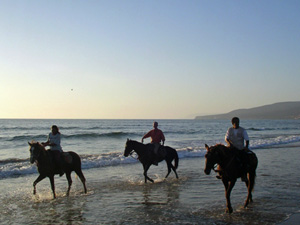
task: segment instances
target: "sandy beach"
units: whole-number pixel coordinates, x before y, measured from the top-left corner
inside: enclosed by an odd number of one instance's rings
[[[163,162],[150,168],[148,175],[156,180],[154,184],[150,183],[143,184],[142,165],[138,163],[119,166],[106,167],[84,171],[87,181],[88,193],[84,195],[80,181],[73,176],[74,183],[69,197],[65,196],[67,183],[64,177],[56,177],[56,186],[57,198],[53,201],[48,178],[37,185],[37,196],[32,196],[32,183],[37,175],[32,175],[24,177],[1,180],[1,199],[3,203],[0,207],[2,214],[0,224],[7,224],[292,224],[299,220],[300,180],[298,159],[300,150],[300,146],[277,146],[277,148],[264,149],[255,151],[259,160],[255,190],[253,196],[254,202],[246,209],[242,208],[246,195],[246,188],[243,182],[238,181],[232,192],[232,203],[234,211],[231,215],[225,213],[225,204],[224,189],[221,181],[215,178],[215,174],[207,175],[203,174],[204,164],[204,157],[180,159],[178,171],[179,179],[177,180],[172,172],[167,180],[162,179],[168,170]],[[4,189],[11,190],[4,195]]]

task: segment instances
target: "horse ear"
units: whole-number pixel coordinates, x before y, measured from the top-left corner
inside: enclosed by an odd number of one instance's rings
[[[30,142],[27,143],[29,144],[27,145],[32,146]]]
[[[207,151],[209,151],[209,147],[206,143],[205,146],[205,147]]]

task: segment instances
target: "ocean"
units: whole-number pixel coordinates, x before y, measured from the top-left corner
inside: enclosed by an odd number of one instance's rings
[[[177,223],[192,224],[199,223],[208,224],[213,221],[217,224],[245,224],[241,220],[232,218],[228,221],[224,216],[225,204],[224,193],[222,184],[211,176],[205,176],[203,172],[205,149],[204,144],[213,145],[219,143],[225,144],[224,137],[227,130],[231,125],[230,121],[224,120],[158,120],[159,128],[164,132],[166,139],[165,145],[175,148],[178,152],[180,158],[178,172],[181,179],[176,180],[172,172],[167,180],[162,179],[166,172],[166,166],[161,162],[158,167],[152,166],[147,175],[154,177],[155,184],[144,184],[141,164],[133,157],[123,157],[126,140],[130,139],[140,141],[143,135],[152,128],[153,120],[58,120],[0,119],[0,173],[1,191],[0,198],[4,205],[0,207],[2,214],[0,222],[7,224],[47,223],[76,224],[130,224],[137,223],[144,224]],[[30,164],[28,142],[34,141],[45,142],[53,124],[58,126],[62,135],[61,144],[64,151],[73,151],[79,154],[82,160],[82,168],[87,180],[88,195],[83,194],[80,182],[73,178],[74,182],[70,197],[65,197],[67,183],[64,176],[60,178],[56,176],[57,199],[52,201],[49,180],[45,179],[37,185],[37,196],[32,196],[32,183],[38,175],[35,165]],[[259,168],[261,162],[269,163],[265,155],[273,156],[272,152],[281,156],[279,151],[284,152],[285,146],[298,146],[300,142],[300,120],[246,120],[242,119],[240,125],[246,129],[250,138],[250,148],[259,155]],[[280,218],[274,222],[274,216],[268,214],[273,220],[259,220],[261,222],[273,224],[289,216],[295,208],[287,208]],[[211,201],[216,197],[208,195],[205,191],[198,193],[197,185],[202,186],[204,181],[206,188],[213,187],[213,192],[219,196],[215,201]],[[271,197],[263,188],[258,187],[260,199]],[[216,208],[217,215],[205,208],[205,216],[202,212],[203,206]],[[296,147],[289,147],[294,155],[294,161],[298,153]],[[261,182],[272,177],[266,173],[258,173],[264,177]],[[170,220],[175,214],[184,212],[188,214]],[[242,193],[238,192],[242,196],[240,200],[241,206],[245,197]],[[299,184],[299,178],[295,179],[296,191]],[[34,212],[38,214],[38,219],[29,215]],[[130,220],[125,216],[122,212],[130,213]],[[235,189],[243,191],[244,186],[240,185]],[[142,206],[143,211],[131,211]],[[166,195],[167,201],[162,201],[162,194]],[[161,215],[160,209],[166,209],[166,213]],[[185,192],[187,187],[191,188],[190,192]],[[145,139],[144,143],[148,143],[151,139]],[[197,207],[196,200],[202,205]],[[240,215],[241,213],[240,204],[238,206]],[[295,191],[299,201],[299,193]],[[295,199],[291,198],[291,205]],[[61,214],[67,214],[67,218]]]

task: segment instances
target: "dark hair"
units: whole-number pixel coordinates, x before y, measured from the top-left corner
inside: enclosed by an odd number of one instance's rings
[[[240,121],[238,117],[233,117],[231,121],[232,125],[234,122],[238,122],[239,124]]]
[[[51,129],[53,129],[53,128],[57,130],[57,134],[58,132],[60,135],[59,129],[56,125],[52,125]]]

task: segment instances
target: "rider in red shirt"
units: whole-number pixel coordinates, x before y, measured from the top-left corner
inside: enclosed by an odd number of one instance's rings
[[[151,137],[151,143],[154,144],[154,153],[157,155],[158,150],[160,146],[161,141],[163,146],[164,145],[165,139],[163,132],[159,129],[156,127],[158,127],[158,123],[156,121],[153,123],[153,127],[154,129],[149,131],[148,133],[144,135],[142,139],[142,143],[145,138]],[[157,162],[153,163],[156,165],[157,165]]]

